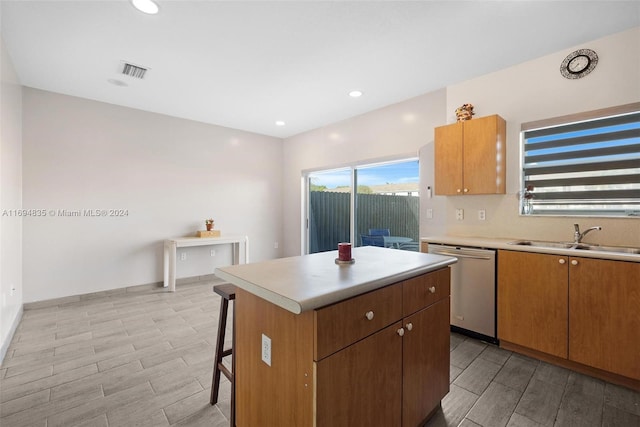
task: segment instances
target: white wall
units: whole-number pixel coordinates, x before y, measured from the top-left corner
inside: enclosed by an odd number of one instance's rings
[[[573,240],[573,223],[577,222],[584,228],[595,225],[602,225],[603,231],[589,234],[588,241],[604,244],[640,246],[640,222],[639,218],[529,217],[518,215],[519,167],[519,135],[521,123],[598,109],[640,101],[640,27],[577,46],[506,69],[454,85],[447,88],[447,112],[453,112],[457,106],[469,102],[474,104],[477,117],[498,113],[507,120],[507,194],[503,196],[481,196],[437,197],[433,200],[438,203],[445,199],[445,210],[440,204],[436,209],[436,216],[446,216],[446,233],[457,235],[494,236],[563,240]],[[595,50],[599,57],[599,64],[592,73],[582,79],[568,80],[561,76],[558,68],[566,55],[579,48],[589,48]],[[425,230],[429,234],[442,234],[441,224],[434,221],[433,227],[427,220]],[[465,208],[465,221],[454,221],[455,208]],[[487,220],[483,222],[477,220],[477,209],[486,209]]]
[[[284,193],[285,255],[300,255],[301,241],[301,179],[303,170],[314,169],[397,156],[416,156],[421,146],[433,140],[433,128],[445,121],[445,91],[442,90],[427,94],[362,115],[289,138],[285,140],[283,169]]]
[[[3,359],[18,322],[21,318],[23,295],[22,270],[22,217],[11,216],[13,210],[22,208],[22,88],[1,38],[0,40],[0,141],[0,209],[2,213],[0,220],[0,361]]]
[[[572,240],[573,223],[577,222],[583,227],[601,225],[604,231],[590,234],[588,240],[596,243],[640,246],[640,222],[637,218],[523,217],[518,216],[519,164],[519,133],[520,123],[640,101],[640,29],[638,28],[574,47],[597,50],[600,61],[595,71],[583,79],[571,81],[561,77],[559,65],[572,48],[474,79],[450,86],[444,90],[425,95],[287,139],[284,145],[284,198],[286,255],[300,254],[301,229],[300,220],[301,190],[301,172],[306,169],[332,166],[384,156],[394,156],[420,149],[421,193],[420,236],[448,234],[452,235]],[[433,128],[455,121],[454,109],[465,103],[474,103],[476,117],[499,114],[507,120],[507,194],[487,196],[425,197],[427,185],[433,187]],[[455,208],[465,209],[465,220],[455,221]],[[486,209],[486,221],[477,220],[478,209]],[[433,208],[433,219],[426,219],[426,208]]]
[[[203,229],[205,218],[214,217],[216,227],[224,234],[249,235],[251,261],[275,258],[281,254],[273,245],[281,237],[282,199],[282,140],[275,138],[24,87],[23,140],[24,171],[23,192],[25,208],[45,209],[48,216],[24,219],[24,301],[29,302],[162,281],[162,239],[189,235]],[[178,261],[178,277],[188,277],[213,273],[214,267],[231,263],[231,248],[219,246],[211,259],[208,247],[188,249],[186,261]],[[127,209],[128,217],[64,217],[48,213],[60,209]]]

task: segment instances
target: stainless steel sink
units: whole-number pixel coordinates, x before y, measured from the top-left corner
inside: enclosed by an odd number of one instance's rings
[[[547,248],[552,248],[571,249],[576,245],[574,243],[564,242],[539,241],[525,240],[519,240],[517,241],[509,242],[508,244],[514,245]]]
[[[630,254],[640,254],[640,248],[624,247],[613,246],[591,245],[580,244],[574,249],[582,250],[597,251],[610,252]]]
[[[640,254],[640,248],[627,247],[613,246],[593,245],[582,243],[577,244],[572,242],[558,242],[546,241],[524,240],[518,240],[516,241],[508,242],[508,244],[521,246],[525,246],[545,248],[549,248],[572,249],[590,251],[598,251],[619,253],[628,254]]]

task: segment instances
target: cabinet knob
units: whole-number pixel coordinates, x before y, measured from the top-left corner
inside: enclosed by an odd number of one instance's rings
[[[430,287],[428,289],[430,293],[435,293],[436,291],[436,287],[434,286]]]
[[[457,193],[461,193],[461,189],[457,189],[457,191],[456,189]]]
[[[374,317],[374,313],[373,311],[369,311],[365,313],[365,317],[369,320],[372,320]]]
[[[467,193],[469,191],[466,187],[463,191],[465,192],[463,193]]]
[[[411,331],[413,327],[412,323],[408,323],[407,325],[406,323],[406,329],[409,331]]]
[[[574,259],[575,260],[571,260],[571,264],[575,266],[576,265],[578,265],[578,261]]]
[[[404,334],[405,333],[404,328],[400,328],[397,330],[397,334],[402,337]]]
[[[565,259],[561,258],[560,260],[559,258],[559,264],[565,264],[566,260],[565,262]]]

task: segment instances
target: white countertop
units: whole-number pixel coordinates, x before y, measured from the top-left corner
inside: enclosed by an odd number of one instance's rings
[[[521,240],[536,240],[534,239],[500,238],[478,237],[452,236],[428,236],[420,239],[421,242],[434,243],[459,246],[509,250],[563,255],[587,258],[593,258],[615,260],[636,262],[640,262],[640,254],[631,254],[591,250],[552,248],[535,247],[523,245],[518,245],[508,244],[511,242]]]
[[[296,314],[330,304],[455,263],[457,258],[416,252],[367,246],[353,249],[352,253],[355,264],[337,265],[334,261],[337,256],[337,250],[308,255],[277,259],[256,263],[237,265],[219,268],[214,271],[217,276],[243,289]]]

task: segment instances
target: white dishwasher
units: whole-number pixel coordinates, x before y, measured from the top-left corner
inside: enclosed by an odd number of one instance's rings
[[[496,271],[496,250],[453,246],[429,243],[428,248],[429,253],[451,256],[458,258],[458,262],[450,266],[451,270],[451,312],[450,319],[451,329],[483,340],[496,343]]]

